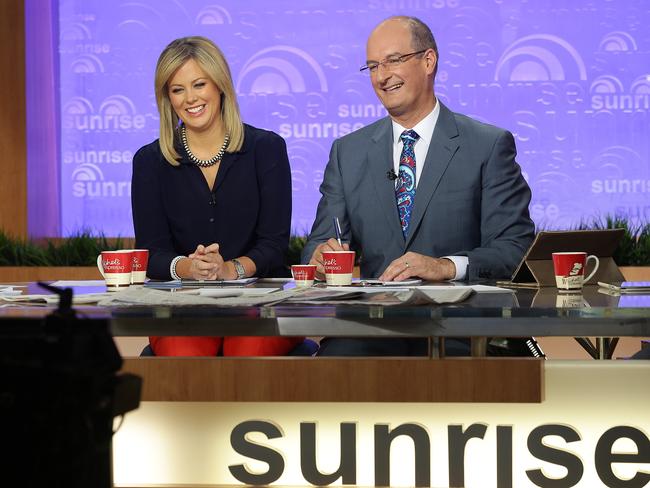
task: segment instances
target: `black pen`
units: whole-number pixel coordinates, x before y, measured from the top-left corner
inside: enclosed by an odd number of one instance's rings
[[[340,223],[338,217],[333,217],[334,228],[337,240],[339,245],[342,247]]]

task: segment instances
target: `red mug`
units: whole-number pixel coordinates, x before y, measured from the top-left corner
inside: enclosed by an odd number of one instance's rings
[[[355,257],[355,251],[324,251],[322,254],[326,280],[327,285],[334,286],[345,286],[351,284]]]
[[[292,265],[291,268],[292,275],[297,287],[308,287],[313,285],[315,277],[316,265]]]
[[[584,283],[590,280],[595,274],[599,266],[599,259],[593,255],[589,255],[585,252],[554,252],[552,255],[557,288],[561,290],[578,290],[582,289]],[[591,273],[585,279],[585,271],[586,265],[589,260],[595,260],[595,265]]]
[[[132,271],[131,278],[131,284],[140,285],[144,284],[146,277],[149,253],[148,249],[132,249],[126,251],[131,251],[133,255]]]
[[[97,260],[97,265],[106,283],[107,290],[111,291],[130,286],[131,282],[132,269],[133,265],[133,252],[129,250],[119,250],[117,251],[102,251]]]

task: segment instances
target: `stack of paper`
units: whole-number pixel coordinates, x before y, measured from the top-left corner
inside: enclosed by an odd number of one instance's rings
[[[21,289],[16,289],[16,287],[12,285],[0,285],[0,298],[10,297],[15,296],[21,295],[22,293]]]

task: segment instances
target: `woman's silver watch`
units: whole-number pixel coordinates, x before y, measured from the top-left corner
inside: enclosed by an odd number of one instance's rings
[[[242,279],[246,277],[246,272],[244,267],[241,262],[237,259],[233,259],[231,260],[234,266],[237,275],[237,279]]]

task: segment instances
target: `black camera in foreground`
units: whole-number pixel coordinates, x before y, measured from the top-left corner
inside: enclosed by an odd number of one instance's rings
[[[141,379],[134,375],[118,373],[122,365],[122,360],[110,334],[108,320],[78,318],[71,308],[71,290],[53,290],[61,295],[59,309],[44,318],[22,317],[0,317],[0,411],[2,454],[0,465],[4,486],[93,487],[112,487],[112,465],[111,456],[114,419],[139,407]]]

